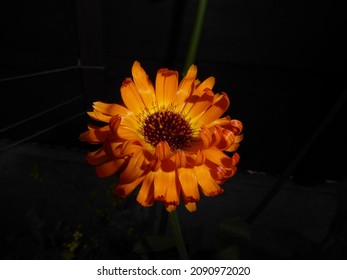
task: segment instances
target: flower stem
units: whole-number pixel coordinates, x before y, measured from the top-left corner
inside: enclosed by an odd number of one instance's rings
[[[181,260],[187,260],[189,259],[187,251],[185,245],[181,230],[179,222],[177,212],[175,211],[173,211],[169,213],[169,217],[172,227],[173,230],[176,243],[176,246]]]
[[[200,40],[203,25],[207,4],[208,0],[198,0],[198,5],[194,25],[190,42],[189,47],[187,53],[184,69],[183,71],[183,75],[185,75],[190,66],[195,62],[197,51]]]

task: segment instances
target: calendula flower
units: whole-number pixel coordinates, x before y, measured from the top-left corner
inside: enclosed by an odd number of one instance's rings
[[[216,94],[212,91],[215,81],[213,76],[201,82],[197,78],[197,67],[192,65],[183,79],[179,83],[179,75],[177,71],[173,71],[165,68],[158,70],[154,86],[139,62],[135,61],[132,68],[132,78],[126,78],[121,87],[121,94],[124,105],[93,102],[93,111],[88,113],[91,118],[97,121],[104,122],[105,126],[100,127],[90,125],[89,130],[81,134],[81,140],[103,145],[98,150],[88,153],[86,157],[87,162],[96,167],[96,172],[99,177],[106,177],[119,172],[119,181],[114,192],[121,197],[127,197],[137,186],[141,185],[137,195],[137,201],[143,206],[151,206],[156,201],[162,201],[168,211],[174,211],[182,199],[184,204],[189,211],[195,211],[201,192],[206,196],[216,196],[224,191],[219,185],[235,174],[239,156],[236,151],[242,138],[242,123],[227,116],[221,117],[229,107],[229,99],[226,93]]]

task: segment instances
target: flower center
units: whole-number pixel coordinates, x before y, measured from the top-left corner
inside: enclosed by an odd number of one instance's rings
[[[165,110],[163,111],[159,111],[150,115],[144,120],[143,127],[143,134],[146,141],[155,147],[158,143],[162,141],[166,141],[169,145],[172,151],[182,148],[191,137],[192,135],[192,130],[188,122],[179,114],[173,112],[169,110]]]

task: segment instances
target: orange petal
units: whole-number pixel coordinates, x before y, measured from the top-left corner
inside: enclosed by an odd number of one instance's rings
[[[210,90],[206,90],[200,98],[193,104],[191,108],[187,114],[187,118],[191,118],[191,122],[198,121],[200,117],[212,104],[214,97],[214,95],[212,91]]]
[[[195,202],[199,200],[200,199],[200,195],[199,193],[197,177],[196,176],[193,169],[189,168],[179,168],[178,171],[179,180],[181,184],[182,191],[183,197],[185,202]]]
[[[217,184],[221,184],[222,183],[228,178],[234,175],[235,166],[231,166],[231,168],[228,168],[224,166],[218,165],[208,160],[205,163],[205,164],[210,171],[210,173],[212,177],[216,182]]]
[[[93,119],[100,120],[105,122],[109,122],[111,120],[112,116],[119,115],[121,118],[122,122],[121,122],[123,126],[129,127],[129,129],[133,129],[136,130],[138,126],[138,121],[135,116],[134,113],[129,110],[125,107],[117,104],[107,104],[100,102],[95,102],[93,106],[95,110],[93,111],[95,112],[90,112],[89,114]],[[104,115],[110,113],[110,111],[112,111],[113,115]]]
[[[109,157],[105,152],[106,151],[102,148],[99,149],[95,151],[91,152],[90,152],[87,154],[85,158],[88,163],[88,164],[93,165],[98,165],[106,161]]]
[[[124,198],[125,197],[129,195],[142,181],[145,178],[142,176],[131,182],[126,184],[119,184],[116,186],[115,193],[117,195]]]
[[[212,132],[212,140],[213,138],[212,143],[213,141],[212,145],[215,146],[219,144],[223,136],[223,134],[221,128],[219,126],[215,125],[214,127],[213,125]]]
[[[130,158],[128,163],[123,172],[121,173],[120,178],[120,183],[122,184],[126,184],[135,180],[139,177],[143,176],[144,171],[143,167],[143,163],[145,159],[145,158],[141,149],[140,151],[136,151],[133,156],[133,157]]]
[[[183,78],[178,87],[175,104],[177,104],[178,110],[181,110],[192,93],[194,88],[194,82],[196,78],[197,74],[197,68],[195,65],[191,65],[185,77]]]
[[[222,140],[218,146],[217,147],[222,150],[226,150],[227,149],[232,145],[234,144],[235,140],[235,136],[233,132],[232,131],[223,129],[222,132]]]
[[[105,141],[103,145],[103,148],[106,154],[111,158],[124,158],[124,155],[121,154],[121,148],[123,143],[121,142]]]
[[[80,134],[80,140],[82,141],[86,141],[93,144],[97,144],[101,143],[111,135],[110,130],[108,126],[103,126],[105,127],[97,128],[89,129],[89,130],[85,132]]]
[[[169,212],[175,211],[177,207],[176,205],[169,204],[165,203],[164,205],[166,210]]]
[[[216,165],[223,166],[227,168],[231,168],[231,167],[235,166],[235,161],[234,159],[229,157],[224,153],[220,150],[216,148],[212,148],[204,150],[204,153],[207,159],[212,162],[216,164]]]
[[[148,206],[152,206],[154,202],[154,178],[155,172],[150,172],[146,175],[145,176],[142,185],[139,192],[137,196],[137,200],[141,205],[145,207]]]
[[[215,81],[214,77],[210,77],[207,79],[202,83],[197,85],[197,86],[193,93],[187,101],[184,108],[183,109],[183,114],[186,114],[191,108],[194,104],[204,92],[206,90],[212,90],[212,89],[214,85]]]
[[[196,166],[202,165],[205,161],[206,157],[204,153],[205,152],[203,152],[200,150],[198,150],[196,154],[195,163]]]
[[[97,121],[100,121],[108,123],[111,117],[112,116],[102,114],[102,113],[97,111],[97,110],[92,111],[94,112],[87,112],[88,115],[93,119]]]
[[[165,141],[164,141],[157,143],[156,149],[155,151],[157,156],[159,160],[163,161],[170,158],[172,156],[172,152],[171,152],[169,144]]]
[[[212,140],[212,135],[208,128],[202,127],[200,132],[200,136],[204,144],[204,148],[207,148],[211,146]]]
[[[198,180],[198,184],[200,185],[202,191],[205,196],[214,196],[223,193],[223,189],[218,185],[212,177],[209,170],[208,169],[205,165],[201,165],[199,166],[195,166],[194,169],[196,175]]]
[[[124,162],[126,160],[122,159],[117,159],[109,161],[108,161],[104,163],[97,166],[96,165],[96,170],[97,176],[102,178],[110,176],[116,173],[120,168]]]
[[[179,198],[180,188],[179,183],[176,177],[175,171],[169,172],[165,172],[160,169],[156,172],[154,179],[154,199],[157,200],[165,202],[168,204],[177,205],[179,204]]]
[[[109,122],[109,128],[112,132],[114,135],[118,136],[118,129],[120,125],[121,121],[121,116],[117,115],[112,116]]]
[[[232,157],[232,158],[234,161],[233,165],[236,166],[238,163],[240,159],[240,157],[238,153],[234,153]]]
[[[241,122],[238,120],[232,119],[234,120],[230,120],[230,123],[233,128],[233,131],[235,135],[237,135],[241,133],[243,129],[243,125],[242,122]]]
[[[214,102],[212,106],[206,110],[202,116],[198,118],[197,126],[208,124],[219,118],[226,111],[229,106],[230,103],[227,94],[224,93],[218,97],[216,101],[215,99]]]
[[[124,80],[120,90],[121,90],[121,93],[122,99],[124,103],[128,109],[136,114],[138,114],[142,112],[145,107],[145,106],[137,88],[133,81],[129,78],[128,78]]]
[[[196,210],[196,203],[192,202],[193,203],[186,203],[185,206],[187,210],[191,212],[195,212]]]
[[[144,104],[149,109],[153,108],[157,104],[155,95],[154,88],[145,71],[141,66],[139,62],[135,61],[132,68],[132,73],[134,81],[135,84],[140,94]]]
[[[131,156],[135,154],[136,153],[143,152],[143,147],[141,144],[141,142],[135,139],[133,140],[124,141],[119,148],[119,149],[121,152],[121,156],[126,156],[131,155]]]
[[[157,100],[160,107],[163,106],[167,106],[171,104],[175,101],[177,89],[178,89],[178,72],[176,71],[169,70],[165,68],[162,69],[161,69],[157,72],[156,81],[156,85],[155,87]]]
[[[214,125],[218,125],[224,128],[229,129],[233,126],[231,126],[231,121],[229,116],[228,116],[221,118],[217,119],[210,123],[208,127],[212,127]]]
[[[178,169],[186,166],[187,161],[185,152],[181,150],[178,150],[173,157],[173,159],[175,163],[175,168]]]
[[[142,136],[139,131],[138,131],[132,127],[134,126],[126,126],[120,116],[116,115],[111,118],[109,122],[109,126],[114,135],[115,135],[120,138],[128,140],[136,139],[141,140]]]
[[[130,127],[121,125],[118,129],[117,134],[120,138],[127,140],[137,139],[138,140],[142,140],[143,138],[141,133],[137,130]]]
[[[111,116],[115,115],[119,115],[123,117],[127,117],[130,115],[135,115],[125,107],[118,104],[110,104],[97,101],[99,102],[93,102],[93,108],[97,111],[103,114]]]
[[[209,77],[200,84],[199,84],[194,92],[194,96],[195,95],[201,96],[206,88],[212,90],[215,83],[215,78],[213,77]]]
[[[233,152],[237,150],[240,145],[239,143],[235,143],[233,144],[229,147],[226,149],[224,150],[228,152]]]

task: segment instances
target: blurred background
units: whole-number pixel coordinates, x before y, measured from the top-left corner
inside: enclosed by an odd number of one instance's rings
[[[142,210],[135,202],[135,196],[125,201],[113,197],[112,190],[117,178],[97,179],[93,169],[84,162],[84,154],[93,147],[79,141],[79,134],[86,129],[88,121],[85,111],[90,110],[93,101],[120,102],[119,88],[124,78],[130,77],[132,62],[138,59],[153,81],[158,68],[166,67],[182,72],[199,0],[140,0],[118,1],[100,0],[20,1],[14,0],[3,3],[1,10],[0,90],[1,94],[0,127],[1,236],[0,249],[2,259],[42,259],[177,258],[172,240],[162,234],[171,232],[160,206]],[[240,156],[239,173],[224,186],[226,193],[220,198],[202,199],[197,213],[191,214],[179,208],[183,229],[191,256],[197,258],[289,259],[300,258],[346,258],[347,241],[346,236],[346,143],[346,73],[347,47],[345,37],[346,17],[343,9],[330,2],[311,4],[307,1],[231,1],[209,0],[196,61],[200,81],[212,75],[216,78],[215,92],[228,92],[231,103],[228,114],[244,123],[244,139],[239,149]]]

